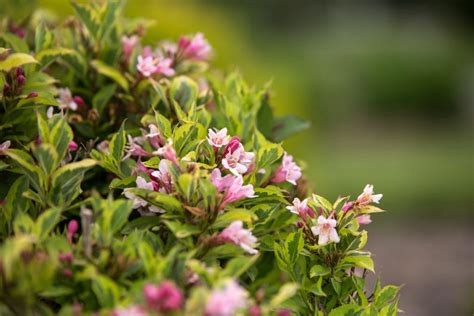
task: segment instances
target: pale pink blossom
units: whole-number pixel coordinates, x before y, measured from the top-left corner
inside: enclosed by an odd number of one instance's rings
[[[102,152],[105,153],[109,154],[109,148],[108,150],[109,145],[109,141],[105,140],[101,142],[97,145],[97,149]]]
[[[78,105],[74,100],[72,96],[71,91],[67,88],[59,88],[58,91],[58,98],[56,99],[59,104],[60,109],[70,109],[74,111],[76,111],[78,107]]]
[[[11,141],[9,140],[7,140],[0,144],[0,155],[2,155],[4,151],[9,149],[11,145]]]
[[[166,159],[162,159],[159,164],[159,169],[155,171],[151,172],[151,177],[155,179],[161,183],[161,185],[159,189],[160,192],[165,193],[171,193],[173,190],[173,179],[169,170],[169,164],[172,162]]]
[[[211,181],[218,191],[224,193],[224,197],[222,202],[221,207],[243,198],[250,198],[255,197],[253,185],[249,184],[243,186],[243,179],[241,175],[235,176],[231,175],[227,175],[222,178],[220,170],[216,168],[212,171],[211,176]]]
[[[240,142],[237,137],[233,137],[229,142],[226,147],[223,154],[222,164],[224,168],[228,170],[235,175],[243,174],[247,173],[254,162],[255,156],[254,152],[246,152],[243,146]]]
[[[148,157],[152,155],[146,151],[142,148],[140,144],[143,144],[145,138],[141,137],[132,137],[131,135],[127,135],[128,140],[128,144],[126,146],[126,152],[127,152],[123,159],[124,160],[130,158],[131,156],[142,157]]]
[[[320,245],[325,245],[331,242],[338,243],[340,240],[336,229],[335,228],[337,224],[336,220],[331,218],[326,219],[324,216],[319,216],[317,220],[317,224],[311,228],[311,230],[315,236],[319,236],[318,243]]]
[[[234,244],[241,247],[245,251],[250,254],[257,254],[258,250],[255,249],[257,242],[257,238],[252,234],[250,230],[243,228],[243,221],[234,221],[218,235],[223,240]]]
[[[122,49],[126,60],[128,60],[132,53],[134,48],[136,47],[139,41],[139,37],[135,35],[133,35],[129,37],[127,36],[123,36],[121,40],[122,45]]]
[[[144,287],[143,292],[149,308],[157,312],[166,313],[176,311],[181,309],[184,300],[183,295],[180,289],[175,286],[172,282],[168,281],[163,281],[159,286],[152,284],[146,284]]]
[[[300,200],[299,198],[294,198],[293,203],[293,205],[285,207],[290,211],[290,212],[299,215],[305,220],[306,220],[308,214],[311,218],[315,216],[314,212],[307,204],[309,199],[305,199],[301,201]]]
[[[149,131],[145,136],[147,138],[151,145],[153,147],[156,149],[160,148],[161,145],[164,144],[164,141],[159,130],[157,126],[153,124],[148,125]]]
[[[177,159],[176,152],[173,146],[173,142],[172,139],[168,139],[167,144],[153,153],[156,154],[168,160],[172,161],[175,165],[179,165],[179,163]]]
[[[235,315],[238,311],[248,306],[247,300],[248,294],[235,280],[229,280],[221,287],[217,289],[213,290],[210,296],[207,301],[206,308],[206,316],[231,316]]]
[[[356,218],[358,223],[363,225],[370,224],[372,222],[371,217],[370,215],[361,215]]]
[[[222,148],[220,147],[225,146],[228,144],[230,140],[230,136],[227,135],[227,128],[224,128],[220,130],[214,129],[216,130],[209,129],[208,132],[207,140],[209,144],[215,148]]]
[[[148,314],[144,308],[140,306],[136,305],[130,305],[132,306],[117,308],[112,311],[111,316],[148,316]]]
[[[129,199],[133,200],[133,208],[136,209],[142,207],[148,206],[148,202],[141,198],[130,192],[130,188],[126,188],[125,190],[124,188],[124,195]],[[136,187],[139,188],[154,191],[154,186],[152,182],[153,181],[147,182],[143,177],[139,176],[136,179]]]
[[[174,69],[172,68],[173,60],[169,58],[164,58],[160,57],[160,58],[149,56],[145,57],[139,54],[138,58],[137,69],[143,76],[148,77],[152,76],[154,74],[160,74],[166,76],[173,76],[175,73]]]
[[[185,37],[181,37],[178,42],[178,49],[182,56],[187,59],[202,60],[207,60],[210,56],[212,49],[208,42],[202,33],[197,33],[193,38]]]
[[[47,109],[46,114],[47,118],[50,119],[53,117],[54,113],[54,108],[51,106]]]
[[[357,201],[359,205],[359,206],[363,206],[367,205],[371,203],[379,203],[383,196],[383,194],[374,194],[374,189],[373,185],[367,184],[364,189],[362,194],[358,196]]]
[[[296,181],[302,176],[301,168],[294,162],[293,157],[285,152],[283,157],[282,164],[278,168],[271,180],[274,183],[280,183],[286,181],[296,186]]]

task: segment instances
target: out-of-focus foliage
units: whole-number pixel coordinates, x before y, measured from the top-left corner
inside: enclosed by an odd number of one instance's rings
[[[371,222],[370,214],[384,211],[374,205],[382,198],[369,184],[356,199],[341,197],[332,203],[317,194],[309,195],[301,168],[284,150],[281,141],[309,125],[295,116],[274,116],[268,85],[249,86],[237,72],[225,73],[209,69],[210,47],[203,35],[183,36],[176,42],[161,42],[152,47],[141,45],[141,39],[149,22],[142,19],[128,19],[123,16],[124,6],[120,0],[87,4],[71,3],[75,14],[62,22],[56,21],[43,11],[37,11],[22,23],[6,18],[1,21],[0,42],[0,84],[2,88],[0,116],[0,170],[2,199],[0,217],[0,313],[7,315],[77,315],[95,312],[114,315],[177,314],[192,315],[288,315],[396,315],[399,288],[377,284],[370,292],[365,287],[366,274],[375,271],[370,252],[366,251],[367,232],[360,227]]]

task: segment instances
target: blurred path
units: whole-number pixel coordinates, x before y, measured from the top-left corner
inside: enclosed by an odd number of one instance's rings
[[[368,227],[369,235],[368,249],[375,255],[376,273],[382,277],[383,284],[405,285],[402,289],[400,308],[405,311],[405,315],[472,315],[474,306],[474,236],[471,219],[466,221],[448,222],[435,224],[425,223],[421,220],[415,220],[411,223],[407,222],[378,226],[374,225]]]

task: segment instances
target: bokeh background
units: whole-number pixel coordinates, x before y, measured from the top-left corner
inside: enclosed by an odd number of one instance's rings
[[[158,21],[147,33],[146,40],[151,43],[164,38],[177,39],[179,35],[203,31],[215,49],[214,65],[227,70],[239,69],[249,82],[259,84],[273,80],[273,104],[279,114],[296,114],[311,121],[311,128],[287,141],[285,145],[296,158],[306,162],[306,170],[314,190],[322,195],[334,199],[340,194],[358,195],[366,183],[374,183],[377,193],[384,193],[382,206],[389,212],[374,217],[369,227],[369,249],[375,254],[377,272],[385,283],[404,284],[400,305],[407,315],[472,315],[474,311],[474,259],[473,206],[474,170],[474,2],[452,1],[439,2],[419,1],[294,1],[128,0],[127,16],[140,16]],[[0,13],[21,17],[37,6],[48,9],[60,19],[72,13],[69,2],[62,0],[0,0]]]

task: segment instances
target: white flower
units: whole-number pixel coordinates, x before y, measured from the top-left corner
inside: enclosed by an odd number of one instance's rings
[[[227,153],[224,159],[222,159],[222,164],[224,167],[235,175],[244,174],[247,172],[254,160],[255,154],[252,152],[245,152],[245,151],[242,145],[234,151]]]
[[[257,242],[257,238],[253,236],[250,230],[243,228],[243,221],[234,221],[226,228],[220,233],[220,237],[224,240],[232,243],[239,246],[249,254],[257,254],[258,250],[254,249]]]
[[[367,184],[364,189],[362,194],[358,196],[357,201],[361,206],[367,205],[371,203],[379,203],[383,196],[383,194],[374,194],[374,189],[373,185]]]
[[[58,102],[61,109],[70,109],[74,111],[77,110],[78,106],[76,102],[74,100],[72,96],[71,91],[67,88],[60,88],[59,87],[58,92],[59,97],[57,98],[57,102]]]
[[[230,140],[230,136],[227,135],[227,128],[224,128],[220,130],[215,129],[215,132],[211,129],[208,130],[208,134],[207,139],[209,144],[214,147],[219,148],[228,144]]]
[[[313,226],[311,230],[315,236],[319,235],[318,244],[321,245],[325,245],[331,242],[338,243],[340,240],[336,228],[337,223],[335,219],[327,219],[323,216],[319,216],[317,220],[317,225]]]
[[[285,207],[292,213],[299,215],[306,212],[308,205],[307,207],[308,200],[307,198],[302,201],[301,202],[299,198],[295,198],[293,201],[293,205]]]
[[[169,170],[169,165],[170,161],[166,159],[162,159],[159,164],[159,169],[151,173],[151,176],[154,177],[160,181],[161,185],[159,191],[163,193],[170,193],[172,190],[173,184],[173,180],[171,174]]]
[[[130,188],[128,188],[124,190],[124,195],[129,199],[133,200],[133,208],[135,209],[137,208],[146,206],[148,203],[144,200],[141,198],[130,192]],[[152,182],[148,182],[143,178],[139,176],[138,176],[136,180],[137,189],[138,188],[140,188],[153,191],[154,190]]]

